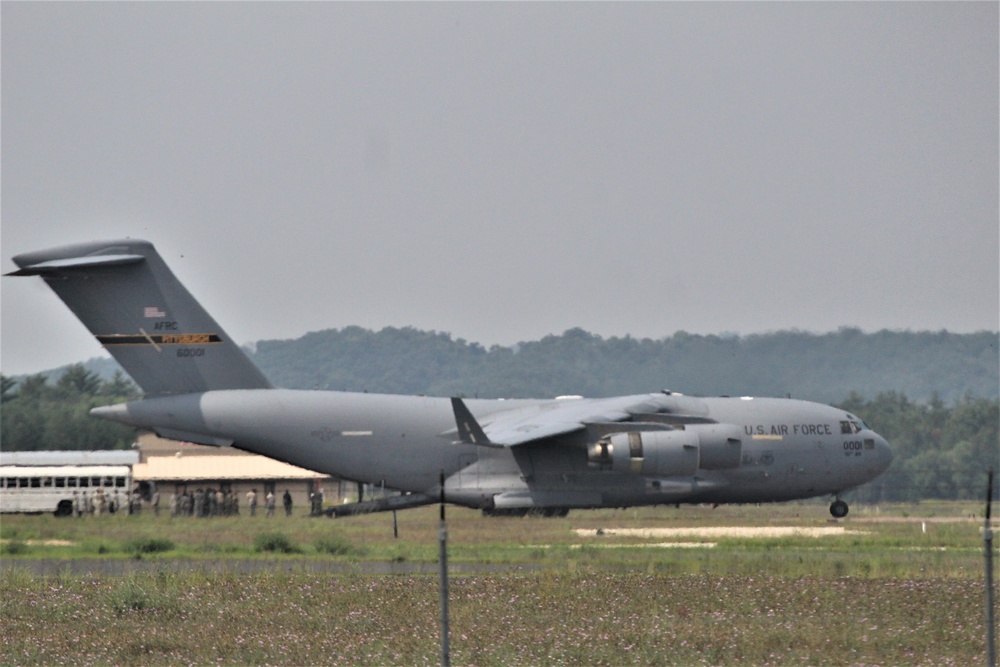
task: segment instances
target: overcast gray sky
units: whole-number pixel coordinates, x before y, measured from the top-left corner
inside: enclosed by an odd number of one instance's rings
[[[483,343],[511,344],[578,326],[605,336],[665,337],[679,330],[702,333],[837,329],[998,329],[998,3],[670,3],[502,4],[4,3],[0,6],[2,37],[2,270],[12,271],[11,255],[70,242],[131,236],[152,240],[174,270],[235,340],[245,343],[355,324],[371,328],[412,325]],[[39,279],[2,279],[2,372],[32,372],[101,355],[99,346]]]

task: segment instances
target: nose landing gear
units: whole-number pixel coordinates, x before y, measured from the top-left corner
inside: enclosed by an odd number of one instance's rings
[[[834,518],[840,519],[846,517],[849,511],[849,507],[846,502],[838,498],[836,498],[831,504],[829,509],[831,514]]]

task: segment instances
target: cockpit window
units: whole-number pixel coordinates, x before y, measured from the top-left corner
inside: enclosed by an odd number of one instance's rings
[[[841,426],[841,434],[854,434],[859,432],[863,429],[863,425],[858,421],[853,421],[848,420],[840,422]]]

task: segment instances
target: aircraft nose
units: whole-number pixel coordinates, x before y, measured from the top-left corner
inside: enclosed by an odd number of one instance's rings
[[[879,471],[881,472],[889,468],[893,460],[893,454],[892,449],[888,442],[881,436],[877,434],[875,434],[877,462],[878,460]]]

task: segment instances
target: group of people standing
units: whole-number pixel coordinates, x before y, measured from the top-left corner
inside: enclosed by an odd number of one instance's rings
[[[78,517],[86,515],[99,516],[103,514],[115,514],[120,511],[126,511],[130,514],[137,513],[141,510],[141,501],[138,494],[126,493],[122,494],[116,489],[107,494],[103,488],[98,488],[91,493],[87,491],[73,491],[73,514]]]
[[[269,490],[264,498],[264,504],[267,518],[274,516],[276,505],[276,499],[273,491]],[[256,516],[256,512],[258,504],[258,495],[255,487],[246,493],[247,504],[249,508],[250,516]],[[282,502],[286,517],[291,516],[293,505],[293,500],[289,490],[287,488],[282,497]]]
[[[240,514],[240,496],[229,489],[198,488],[192,493],[186,489],[181,493],[171,493],[168,500],[170,517],[202,517],[235,516]],[[145,503],[158,517],[160,508],[160,493],[154,489],[145,500],[138,491],[120,494],[117,489],[107,494],[103,489],[96,489],[92,494],[85,491],[73,493],[73,511],[76,516],[110,514],[123,511],[133,514],[139,513]],[[278,499],[273,490],[268,490],[262,499],[255,487],[245,494],[246,504],[251,517],[256,516],[259,503],[263,506],[266,518],[274,516]],[[321,488],[310,493],[310,513],[316,515],[322,512],[324,496]],[[287,488],[280,498],[286,517],[291,517],[293,508],[293,496]]]
[[[210,488],[206,489],[199,488],[193,493],[186,490],[181,494],[171,493],[169,498],[170,512],[171,516],[210,517],[239,515],[238,495],[228,490]],[[154,496],[158,496],[158,493],[154,492]]]

